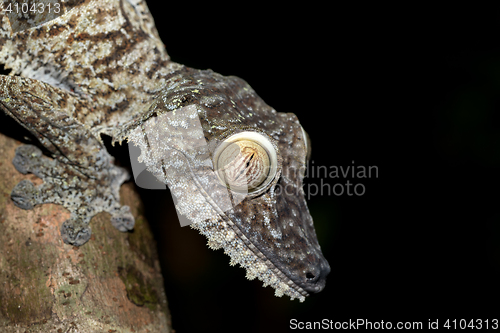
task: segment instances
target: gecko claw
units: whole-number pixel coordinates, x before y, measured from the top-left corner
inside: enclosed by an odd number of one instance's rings
[[[91,229],[89,225],[78,219],[70,218],[63,223],[60,230],[63,241],[67,244],[78,246],[80,246],[84,244],[90,239],[91,235]]]
[[[134,228],[135,220],[133,216],[130,211],[130,208],[127,206],[122,206],[121,208],[114,213],[111,219],[111,221],[112,225],[120,231],[125,232],[133,229]]]
[[[36,198],[40,192],[38,190],[30,180],[23,180],[17,184],[14,188],[11,193],[11,198],[16,206],[23,209],[28,210],[33,209],[34,205],[36,205]]]

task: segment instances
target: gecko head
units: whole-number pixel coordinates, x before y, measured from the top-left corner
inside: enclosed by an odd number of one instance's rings
[[[276,114],[275,121],[288,130],[270,134],[261,128],[243,127],[234,128],[220,136],[212,157],[215,172],[221,183],[228,188],[232,206],[225,213],[239,236],[254,252],[263,254],[262,259],[268,262],[284,280],[288,279],[297,287],[303,290],[303,294],[320,292],[324,287],[330,268],[322,253],[318,243],[312,219],[307,206],[302,185],[309,143],[308,136],[301,126],[293,126],[299,124],[294,114]]]
[[[128,135],[130,141],[141,147],[140,161],[160,180],[168,185],[181,218],[187,219],[192,227],[207,237],[209,246],[214,249],[221,248],[231,257],[231,264],[239,264],[246,269],[248,279],[257,278],[276,289],[276,296],[286,295],[302,300],[311,293],[321,292],[331,268],[321,252],[302,186],[310,145],[307,135],[294,114],[277,112],[266,104],[244,80],[234,77],[225,77],[209,70],[198,70],[184,68],[171,74],[162,90],[151,107],[150,111]]]

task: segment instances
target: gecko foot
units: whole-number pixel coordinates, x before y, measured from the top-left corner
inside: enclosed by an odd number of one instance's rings
[[[40,178],[43,182],[36,186],[26,180],[18,184],[12,192],[11,197],[18,206],[25,209],[30,209],[37,205],[50,203],[60,205],[69,210],[71,218],[64,222],[60,229],[64,242],[76,245],[82,245],[90,238],[91,232],[89,225],[92,218],[100,212],[107,212],[113,215],[119,211],[114,223],[122,230],[127,230],[132,227],[133,221],[126,209],[122,211],[120,200],[120,187],[128,178],[128,172],[114,164],[114,159],[107,150],[100,137],[110,123],[102,122],[103,128],[92,128],[87,124],[87,120],[101,124],[100,111],[93,111],[96,104],[67,91],[35,79],[25,77],[0,75],[0,109],[16,120],[34,135],[45,148],[49,156],[44,155],[41,150],[32,145],[25,145],[17,148],[13,164],[18,171],[24,174],[30,173]],[[92,112],[96,112],[89,118],[85,118]],[[88,119],[81,124],[81,119]]]
[[[113,213],[111,220],[112,225],[118,229],[120,231],[125,232],[133,229],[135,222],[135,220],[133,216],[130,211],[130,208],[127,206],[122,206]]]
[[[11,198],[16,206],[23,209],[28,210],[32,209],[37,203],[36,198],[40,195],[39,191],[30,180],[22,180],[15,186],[11,193]]]
[[[60,229],[62,238],[65,243],[71,245],[80,246],[86,243],[90,239],[91,235],[91,229],[89,225],[79,219],[74,218],[70,218],[62,224]]]
[[[24,180],[17,184],[10,194],[15,205],[23,209],[33,209],[34,205],[49,203],[59,204],[68,209],[72,217],[64,222],[60,229],[64,243],[80,246],[90,240],[91,232],[89,224],[93,216],[103,211],[108,212],[112,215],[111,224],[123,233],[133,229],[135,220],[128,206],[120,206],[119,191],[121,184],[129,178],[126,170],[114,165],[111,157],[104,148],[93,153],[93,157],[99,158],[97,163],[88,167],[82,162],[78,164],[58,155],[54,158],[50,158],[43,155],[40,149],[32,145],[25,145],[17,148],[13,163],[16,169],[23,174],[31,173],[42,179],[43,183],[37,186],[28,180]]]

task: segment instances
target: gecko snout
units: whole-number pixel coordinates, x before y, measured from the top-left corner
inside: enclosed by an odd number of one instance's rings
[[[327,261],[325,260],[321,264],[314,269],[307,271],[305,275],[305,281],[302,286],[303,289],[309,293],[317,293],[321,292],[324,288],[326,283],[326,278],[330,271],[330,267]]]

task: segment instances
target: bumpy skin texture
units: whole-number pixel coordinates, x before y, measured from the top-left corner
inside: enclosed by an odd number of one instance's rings
[[[237,77],[224,77],[209,70],[194,70],[170,61],[156,30],[151,16],[144,1],[87,1],[74,1],[62,16],[37,27],[12,34],[7,17],[2,17],[0,33],[0,60],[18,76],[0,76],[0,108],[37,136],[55,159],[49,159],[33,146],[19,148],[14,164],[21,173],[32,172],[45,181],[38,187],[24,180],[12,191],[12,198],[19,207],[29,209],[34,205],[49,202],[60,203],[71,211],[72,217],[64,223],[61,233],[65,242],[82,246],[90,236],[89,221],[92,216],[101,211],[108,211],[113,215],[112,222],[121,231],[133,229],[133,219],[127,207],[120,207],[118,189],[127,178],[126,171],[113,165],[113,160],[102,145],[100,134],[110,135],[114,142],[130,141],[142,149],[140,159],[156,177],[167,185],[178,200],[177,209],[194,223],[190,225],[207,237],[210,248],[223,248],[231,258],[231,264],[238,263],[247,270],[247,277],[252,279],[256,277],[276,289],[276,296],[285,295],[302,300],[311,292],[322,291],[330,267],[321,252],[303,193],[302,181],[308,150],[307,138],[296,116],[290,113],[278,113],[262,101],[247,83]],[[244,196],[230,192],[232,202],[240,202],[229,209],[220,207],[227,189],[215,186],[211,156],[219,143],[232,134],[252,131],[267,136],[278,155],[278,169],[272,183],[261,194]],[[166,126],[170,129],[166,134],[156,130]],[[178,115],[185,111],[188,117],[181,120]],[[155,140],[163,144],[151,144]]]

